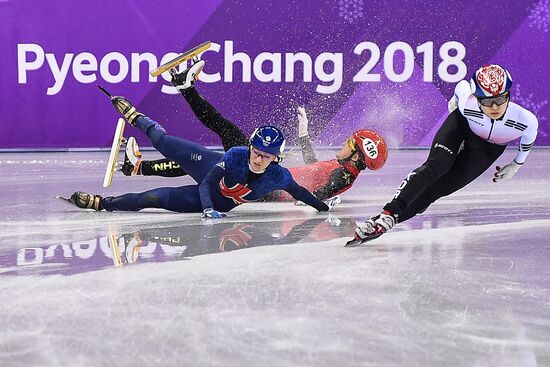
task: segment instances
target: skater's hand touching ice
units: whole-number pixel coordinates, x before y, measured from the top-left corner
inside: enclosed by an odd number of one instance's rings
[[[222,212],[217,211],[212,208],[208,208],[203,210],[202,218],[223,218],[227,216],[227,214]]]
[[[329,207],[329,211],[337,205],[340,204],[342,200],[341,199],[339,195],[335,196],[326,200],[324,200],[324,203]]]

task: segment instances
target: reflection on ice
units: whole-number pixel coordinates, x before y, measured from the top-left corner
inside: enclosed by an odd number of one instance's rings
[[[88,240],[37,247],[25,247],[4,254],[0,248],[0,267],[11,269],[2,271],[3,275],[16,274],[69,274],[100,269],[105,267],[146,262],[163,262],[212,253],[223,252],[260,246],[283,245],[301,242],[321,242],[351,234],[355,227],[355,221],[348,218],[342,219],[331,215],[327,217],[316,217],[308,219],[296,219],[279,221],[252,221],[227,223],[221,220],[216,223],[203,222],[195,225],[165,227],[137,229],[127,233],[118,232],[110,227],[108,235]]]
[[[344,202],[329,216],[286,204],[248,204],[231,212],[231,216],[217,223],[205,223],[196,215],[165,213],[151,210],[138,213],[92,213],[76,211],[53,199],[54,195],[79,189],[97,191],[105,164],[91,165],[87,152],[85,161],[70,156],[48,165],[39,162],[21,173],[0,164],[2,195],[0,199],[0,366],[59,365],[107,365],[134,366],[161,364],[169,366],[338,366],[550,366],[550,246],[550,205],[548,151],[533,151],[528,165],[509,183],[496,186],[485,175],[465,189],[439,202],[427,211],[368,245],[352,249],[342,247],[352,233],[356,221],[375,213],[391,195],[403,176],[425,156],[425,152],[391,152],[387,169],[364,175],[342,198]],[[166,184],[166,180],[116,177],[112,192],[138,191]]]

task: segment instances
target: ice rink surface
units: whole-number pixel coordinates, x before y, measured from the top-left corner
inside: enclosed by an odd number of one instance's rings
[[[550,150],[534,150],[514,180],[503,183],[491,182],[492,170],[464,189],[435,203],[429,210],[369,244],[356,248],[343,247],[353,233],[355,222],[377,213],[392,196],[404,175],[424,161],[428,151],[391,151],[387,165],[380,171],[362,173],[352,189],[342,195],[343,203],[328,214],[287,203],[256,203],[244,205],[230,212],[228,218],[214,222],[203,222],[198,214],[180,214],[151,209],[136,213],[85,212],[53,198],[57,195],[69,195],[76,190],[109,195],[143,191],[157,186],[179,186],[193,182],[190,178],[126,177],[116,174],[112,188],[101,188],[108,152],[32,153],[0,153],[0,295],[0,366],[486,366],[550,366]],[[516,152],[509,150],[497,163],[508,164]],[[296,153],[285,165],[298,165],[301,158]]]

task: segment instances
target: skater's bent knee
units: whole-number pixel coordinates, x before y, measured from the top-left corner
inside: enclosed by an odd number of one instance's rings
[[[416,171],[416,173],[424,174],[429,176],[433,180],[438,179],[449,171],[454,163],[454,159],[452,157],[448,157],[442,156],[444,157],[439,157],[435,159],[430,159],[420,167]]]

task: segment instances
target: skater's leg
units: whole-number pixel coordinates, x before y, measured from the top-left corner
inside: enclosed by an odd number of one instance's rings
[[[194,113],[204,125],[214,132],[221,138],[223,147],[226,151],[231,148],[237,146],[246,146],[248,143],[248,139],[240,129],[230,121],[226,119],[207,101],[192,86],[186,89],[181,89],[181,93],[189,104]],[[187,174],[183,168],[176,162],[171,159],[162,159],[155,161],[142,161],[139,173],[143,175],[149,175],[169,177],[179,177]],[[131,170],[126,169],[125,174],[130,175]],[[174,78],[178,76],[176,73]]]
[[[472,134],[466,142],[464,150],[459,153],[457,158],[450,171],[434,183],[429,189],[424,191],[421,195],[403,210],[399,213],[398,222],[403,222],[426,210],[431,204],[440,198],[451,194],[466,186],[482,174],[502,155],[505,150],[506,146],[493,144],[482,140]]]
[[[427,160],[423,165],[415,169],[403,180],[391,202],[386,204],[382,213],[368,220],[356,228],[356,237],[352,242],[363,242],[377,238],[389,230],[399,221],[407,220],[413,216],[420,210],[425,210],[428,204],[422,206],[423,202],[410,206],[420,197],[430,197],[433,185],[451,169],[459,152],[461,146],[468,137],[469,130],[467,122],[457,109],[449,115],[436,134]]]
[[[121,168],[122,173],[127,176],[141,175],[150,176],[177,177],[186,175],[186,173],[182,170],[180,165],[173,161],[165,158],[153,161],[143,160],[139,147],[134,137],[128,137],[126,144],[124,162]]]
[[[209,150],[203,146],[184,139],[168,135],[161,125],[147,117],[141,116],[135,120],[136,126],[146,134],[150,139],[154,147],[162,154],[169,159],[178,163],[184,171],[196,181],[200,183],[213,166],[218,162],[223,153],[216,152]]]
[[[194,87],[187,88],[189,89],[182,90],[182,94],[199,120],[207,127],[214,132],[221,138],[223,147],[226,151],[231,148],[237,146],[246,146],[248,143],[248,139],[240,129],[233,123],[225,118],[207,101],[200,95]]]
[[[160,208],[177,212],[188,212],[201,213],[202,209],[198,187],[197,185],[191,185],[182,187],[172,188],[167,187],[154,189],[141,193],[130,193],[115,197],[106,197],[101,200],[102,208],[108,211],[138,211],[147,208]]]
[[[419,197],[430,190],[433,184],[448,172],[452,167],[459,152],[460,146],[468,136],[468,125],[464,118],[457,109],[448,116],[448,117],[435,135],[428,158],[424,164],[411,172],[403,181],[399,187],[392,201],[384,206],[384,210],[396,216],[409,205]]]
[[[171,82],[182,94],[199,120],[207,127],[214,132],[221,138],[223,147],[226,151],[231,148],[237,146],[244,146],[248,144],[248,139],[240,129],[234,124],[225,118],[207,101],[198,93],[194,87],[196,81],[205,64],[204,60],[194,59],[190,67],[178,74],[175,69],[170,70],[172,77]]]
[[[151,161],[142,161],[140,168],[140,173],[145,176],[153,176],[174,177],[178,177],[188,175],[181,167],[178,163],[172,160],[164,158],[164,159],[155,160]]]

